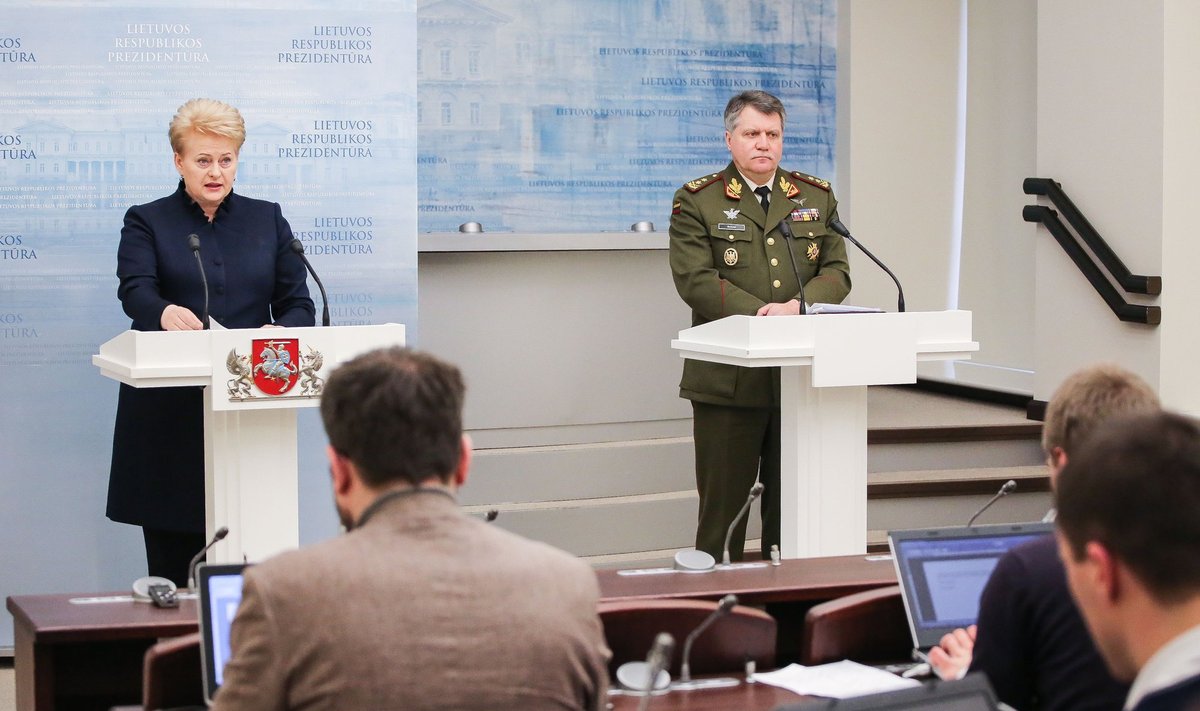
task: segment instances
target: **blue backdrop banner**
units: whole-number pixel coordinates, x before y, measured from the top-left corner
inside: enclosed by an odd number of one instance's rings
[[[416,0],[357,2],[231,2],[210,10],[190,2],[8,3],[0,31],[0,361],[4,376],[0,436],[0,520],[5,528],[0,550],[0,596],[71,590],[122,589],[145,571],[140,530],[106,521],[104,512],[117,384],[104,379],[89,361],[99,345],[130,326],[116,298],[115,255],[125,209],[174,192],[177,180],[166,128],[177,107],[191,97],[214,97],[239,107],[249,133],[239,159],[237,190],[244,195],[278,202],[328,288],[334,325],[395,322],[416,326]],[[301,422],[302,540],[326,537],[336,532],[316,418],[308,412]],[[0,615],[0,647],[12,646],[11,617]]]
[[[684,182],[724,167],[729,158],[723,139],[722,111],[729,97],[747,89],[763,89],[781,97],[788,111],[783,166],[833,180],[835,130],[836,0],[558,0],[531,5],[523,0],[430,0],[419,7],[419,224],[421,231],[455,231],[463,221],[481,222],[488,231],[545,232],[593,232],[623,230],[639,219],[666,223],[672,194]]]

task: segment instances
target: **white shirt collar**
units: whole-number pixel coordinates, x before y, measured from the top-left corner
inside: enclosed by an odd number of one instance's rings
[[[1156,651],[1143,667],[1133,682],[1125,703],[1125,709],[1131,709],[1152,693],[1172,686],[1200,673],[1200,624],[1179,635]]]

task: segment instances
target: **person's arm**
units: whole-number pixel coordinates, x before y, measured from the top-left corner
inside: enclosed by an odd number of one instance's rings
[[[273,324],[283,326],[313,326],[315,322],[315,307],[307,287],[308,274],[301,258],[292,250],[291,243],[294,238],[292,231],[278,204],[273,204],[277,237],[275,279],[271,308]]]
[[[217,711],[271,711],[284,709],[286,705],[285,669],[283,656],[288,651],[281,648],[286,643],[280,637],[267,603],[254,580],[253,571],[248,570],[244,580],[243,597],[232,625],[230,636],[231,655],[224,669],[223,682],[214,700],[213,709]]]
[[[125,216],[117,254],[118,297],[126,314],[133,320],[135,328],[146,330],[161,329],[165,330],[200,329],[200,321],[190,310],[173,304],[161,295],[159,287],[158,258],[153,229],[136,208],[130,208]]]
[[[1023,709],[1032,708],[1036,691],[1036,670],[1033,664],[1033,653],[1027,641],[1031,632],[1028,611],[1030,602],[1028,584],[1036,582],[1018,557],[1010,553],[1001,557],[981,595],[975,644],[969,672],[983,671],[990,681],[999,699],[1014,708]]]
[[[710,321],[732,315],[753,315],[765,304],[762,300],[724,280],[714,265],[713,250],[710,236],[695,194],[681,188],[675,194],[674,203],[680,206],[673,209],[670,223],[669,260],[676,288],[682,299],[703,318]],[[710,190],[719,189],[719,185],[703,188]]]

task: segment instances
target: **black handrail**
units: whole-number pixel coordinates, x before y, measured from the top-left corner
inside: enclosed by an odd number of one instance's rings
[[[1045,225],[1055,239],[1115,314],[1121,321],[1157,325],[1161,323],[1161,309],[1157,306],[1145,306],[1128,303],[1117,291],[1109,280],[1069,232],[1054,210],[1043,206],[1030,205],[1023,208],[1023,219],[1028,222],[1040,222]]]
[[[1069,224],[1102,263],[1117,282],[1126,292],[1151,295],[1161,294],[1161,276],[1134,275],[1113,251],[1099,233],[1063,191],[1060,184],[1049,178],[1026,178],[1023,184],[1024,194],[1044,196],[1063,214]]]

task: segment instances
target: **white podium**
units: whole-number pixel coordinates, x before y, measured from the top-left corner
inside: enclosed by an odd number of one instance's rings
[[[405,344],[405,328],[401,324],[368,326],[278,328],[161,332],[127,331],[103,344],[92,360],[104,376],[135,387],[204,386],[206,528],[209,539],[221,526],[228,526],[229,534],[209,552],[210,561],[258,561],[299,544],[298,497],[297,408],[317,407],[326,376],[340,363],[374,348]]]
[[[867,516],[867,385],[915,383],[917,361],[965,359],[979,347],[971,338],[971,314],[968,310],[939,312],[857,313],[767,317],[733,316],[681,331],[671,345],[682,357],[748,367],[781,367],[781,554],[786,558],[860,554],[866,551]]]

